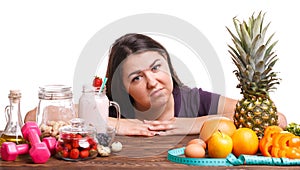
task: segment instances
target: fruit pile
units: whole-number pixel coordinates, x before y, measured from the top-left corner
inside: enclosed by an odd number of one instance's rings
[[[203,125],[200,134],[199,138],[193,139],[187,143],[184,153],[186,157],[195,158],[202,158],[206,157],[215,158],[226,158],[231,152],[238,158],[241,154],[248,155],[252,155],[261,154],[267,157],[281,158],[300,159],[300,136],[296,136],[298,129],[298,125],[294,123],[293,124],[289,124],[285,130],[280,127],[276,125],[271,125],[265,128],[263,137],[259,139],[257,134],[253,130],[249,128],[235,128],[232,120],[221,117],[208,119]]]
[[[202,158],[207,156],[211,158],[227,158],[228,154],[233,153],[237,157],[242,154],[253,155],[257,153],[259,145],[259,140],[256,134],[252,129],[248,128],[238,128],[237,130],[232,120],[224,117],[216,117],[208,120],[204,123],[200,132],[200,138],[194,139],[188,142],[184,153],[186,157],[195,158]]]
[[[73,161],[87,159],[96,157],[98,153],[97,148],[97,144],[95,140],[91,137],[87,136],[84,136],[84,134],[79,134],[68,133],[60,135],[63,136],[58,140],[56,148],[56,156],[59,158],[66,160],[75,160]]]

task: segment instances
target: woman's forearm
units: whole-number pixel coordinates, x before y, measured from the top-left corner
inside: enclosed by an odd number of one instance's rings
[[[227,117],[231,119],[233,119],[235,107],[236,107],[237,100],[236,100],[222,96],[220,96],[218,107],[218,112],[217,114],[221,116]]]

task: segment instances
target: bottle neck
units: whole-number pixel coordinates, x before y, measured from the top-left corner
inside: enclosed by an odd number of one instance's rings
[[[20,99],[13,99],[10,101],[11,109],[11,113],[12,121],[17,122],[18,122],[18,123],[21,127],[23,124],[22,118],[21,114]]]
[[[7,118],[7,123],[4,132],[4,134],[16,136],[22,136],[21,131],[22,130],[20,130],[23,125],[23,123],[21,114],[20,103],[20,98],[10,98],[10,104],[7,108],[6,110]]]

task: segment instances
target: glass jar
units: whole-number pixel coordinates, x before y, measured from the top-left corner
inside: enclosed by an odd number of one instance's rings
[[[63,126],[68,125],[70,120],[77,117],[73,103],[73,95],[70,87],[63,85],[47,85],[39,88],[39,94],[38,92],[39,100],[37,110],[36,119],[42,133],[42,138],[50,136],[58,138],[59,132],[59,128]]]
[[[88,84],[83,86],[82,94],[79,100],[78,111],[78,117],[84,119],[86,123],[96,128],[97,135],[97,139],[99,144],[105,146],[110,146],[110,145],[113,141],[118,128],[120,117],[120,108],[117,102],[111,101],[110,102],[108,98],[105,91],[99,92],[99,90],[91,85]],[[116,112],[117,116],[115,127],[112,127],[108,125],[109,112],[109,108],[110,106],[115,107]]]
[[[96,129],[95,128],[91,126],[85,125],[84,120],[79,118],[75,118],[71,120],[70,119],[71,125],[67,125],[60,128],[59,135],[60,133],[59,138],[56,144],[56,158],[61,159],[69,161],[76,161],[85,160],[97,157],[98,153],[97,148],[97,141],[95,138],[96,133]]]
[[[95,87],[91,85],[84,85],[83,87],[82,94],[79,100],[78,111],[78,117],[84,119],[86,123],[91,125],[95,127],[98,134],[99,133],[105,133],[106,131],[108,118],[109,116],[108,110],[109,112],[109,101],[104,92],[99,94]]]

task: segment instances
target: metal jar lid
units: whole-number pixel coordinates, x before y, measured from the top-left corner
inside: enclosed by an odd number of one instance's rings
[[[47,85],[40,87],[39,88],[39,94],[38,92],[39,99],[50,100],[70,99],[72,99],[73,95],[71,89],[71,87],[64,85],[55,84],[53,85]]]

